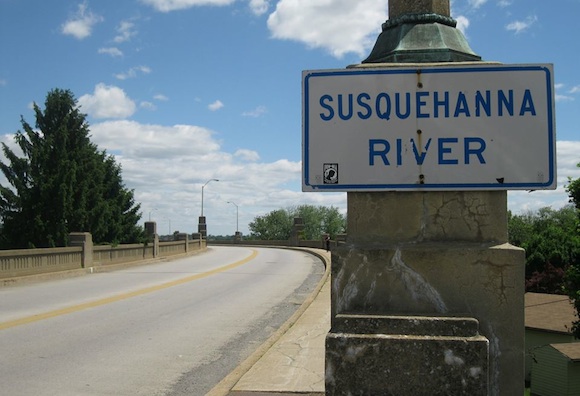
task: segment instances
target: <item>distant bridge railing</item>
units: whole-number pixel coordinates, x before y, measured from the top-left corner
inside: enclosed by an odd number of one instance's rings
[[[99,267],[149,260],[180,255],[185,255],[206,249],[206,241],[198,236],[191,240],[188,235],[180,234],[180,240],[168,242],[160,242],[156,235],[152,242],[147,244],[129,244],[113,246],[109,245],[103,245],[93,246],[91,233],[71,233],[71,247],[6,250],[0,250],[0,279],[4,279],[32,275]]]

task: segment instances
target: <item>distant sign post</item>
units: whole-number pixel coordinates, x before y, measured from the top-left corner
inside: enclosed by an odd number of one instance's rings
[[[303,71],[303,191],[386,191],[555,189],[557,185],[554,110],[553,65],[452,65],[431,67],[355,68],[351,69]]]

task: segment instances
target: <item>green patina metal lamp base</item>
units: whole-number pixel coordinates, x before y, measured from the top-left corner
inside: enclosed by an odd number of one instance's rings
[[[457,22],[449,17],[437,14],[406,14],[384,23],[383,28],[371,53],[362,63],[416,63],[481,61],[481,57],[473,52],[461,31],[455,28]]]

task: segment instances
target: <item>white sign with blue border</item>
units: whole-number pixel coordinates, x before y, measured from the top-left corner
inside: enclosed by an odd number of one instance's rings
[[[553,66],[549,64],[527,65],[485,64],[370,68],[303,71],[303,191],[524,190],[555,189],[557,185]]]

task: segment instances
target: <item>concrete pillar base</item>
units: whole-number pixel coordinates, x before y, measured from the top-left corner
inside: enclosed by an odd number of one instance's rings
[[[479,352],[489,339],[489,371],[490,385],[485,394],[472,392],[468,394],[514,395],[523,393],[523,384],[512,378],[523,378],[524,309],[513,309],[523,306],[524,251],[508,244],[449,242],[415,243],[375,245],[347,244],[337,246],[332,252],[331,331],[327,340],[327,362],[326,383],[327,389],[340,389],[338,393],[349,394],[342,386],[352,386],[340,378],[350,372],[360,375],[375,373],[377,380],[370,379],[372,388],[383,382],[384,369],[397,374],[388,377],[396,395],[444,394],[463,394],[459,393],[444,393],[447,385],[441,382],[431,393],[416,392],[404,374],[405,370],[412,370],[425,382],[424,376],[432,370],[443,373],[441,363],[445,351],[450,350],[466,362],[466,371],[481,364],[481,353],[462,348],[462,342]],[[423,333],[412,329],[412,323],[393,331],[411,317],[440,317],[445,329],[454,323],[448,317],[475,317],[481,329],[468,335],[450,332],[438,333],[423,320],[419,320]],[[445,381],[458,381],[466,372],[449,366],[454,369],[444,374]],[[350,366],[349,360],[360,351],[362,357]],[[477,356],[478,364],[456,351]],[[401,317],[404,321],[384,320],[382,317]],[[392,394],[373,391],[369,388],[369,392],[351,394]],[[400,363],[408,355],[416,362]],[[353,384],[363,386],[350,375]],[[436,386],[433,378],[429,386]],[[370,358],[376,354],[376,363]],[[339,364],[340,355],[345,362]]]
[[[340,315],[337,319],[337,324],[326,338],[326,396],[351,394],[356,395],[414,396],[421,395],[460,395],[483,396],[488,394],[488,340],[477,333],[478,321],[472,318],[415,317],[403,317],[352,315]],[[357,333],[342,333],[349,328]]]

